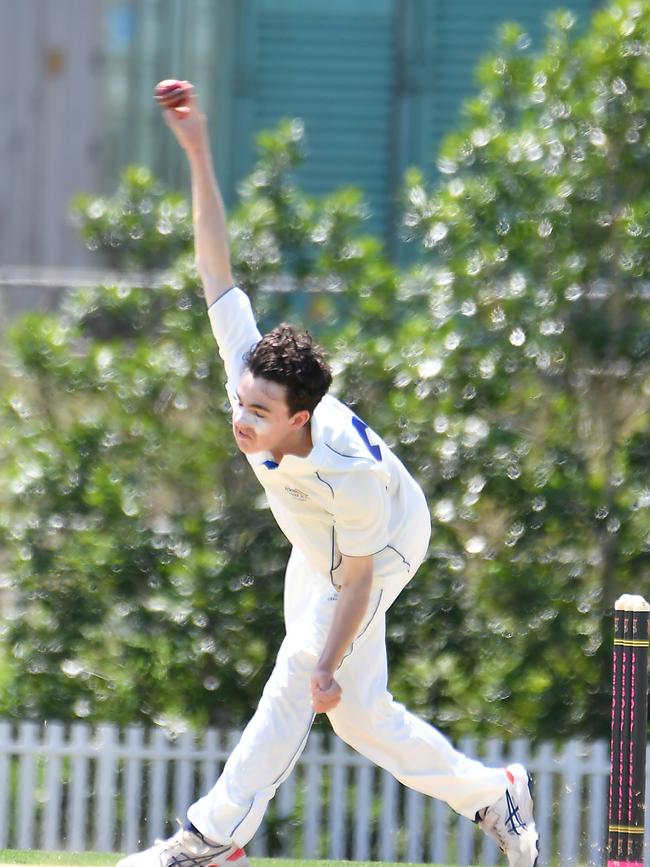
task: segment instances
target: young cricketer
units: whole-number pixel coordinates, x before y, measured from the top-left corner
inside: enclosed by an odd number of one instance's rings
[[[457,752],[439,731],[395,702],[387,690],[385,613],[422,563],[430,539],[430,516],[424,494],[404,466],[366,422],[328,393],[332,373],[309,335],[284,324],[261,336],[247,295],[237,287],[231,271],[225,212],[213,168],[205,118],[190,89],[181,107],[167,107],[165,119],[187,156],[191,171],[196,254],[211,326],[226,370],[234,439],[263,487],[275,520],[293,545],[286,572],[284,599],[285,637],[259,705],[213,788],[188,809],[187,822],[172,838],[121,860],[118,867],[227,867],[228,863],[249,867],[243,848],[255,833],[278,786],[287,778],[305,745],[315,714],[326,713],[337,736],[409,787],[443,801],[494,838],[512,867],[535,867],[538,845],[527,773],[521,765],[492,769]]]

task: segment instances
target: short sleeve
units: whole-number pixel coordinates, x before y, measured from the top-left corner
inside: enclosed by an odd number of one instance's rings
[[[262,336],[258,329],[248,296],[237,287],[233,287],[209,306],[208,313],[212,331],[218,346],[220,355],[224,362],[228,382],[227,386],[229,397],[235,392],[244,367],[244,356],[258,343]]]
[[[390,509],[390,501],[384,480],[376,473],[369,469],[365,471],[351,472],[337,489],[334,498],[334,508],[335,528],[338,546],[342,554],[350,556],[366,556],[377,553],[385,548],[389,541],[388,528]]]

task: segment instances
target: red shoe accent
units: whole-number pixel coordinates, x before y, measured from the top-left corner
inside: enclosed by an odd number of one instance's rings
[[[506,768],[505,770],[506,772],[507,777],[511,785],[513,785],[515,781],[514,775]]]
[[[238,860],[242,857],[245,857],[245,853],[243,849],[239,848],[230,855],[225,859],[229,862],[233,862]]]

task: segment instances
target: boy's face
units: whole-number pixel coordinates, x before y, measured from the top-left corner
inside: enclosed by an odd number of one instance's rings
[[[237,392],[238,405],[234,408],[232,425],[235,440],[240,450],[246,454],[264,451],[282,451],[284,445],[293,440],[309,419],[309,412],[305,410],[290,415],[287,403],[285,386],[259,377],[254,377],[248,369],[242,375],[239,381]]]

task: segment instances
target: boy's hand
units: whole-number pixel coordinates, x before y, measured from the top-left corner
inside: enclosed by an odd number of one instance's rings
[[[176,137],[181,147],[189,153],[199,150],[207,144],[207,125],[205,116],[201,110],[191,82],[178,82],[183,85],[183,101],[181,105],[170,107],[165,104],[165,97],[160,95],[158,85],[154,92],[154,96],[163,109],[163,118]],[[169,101],[174,101],[172,93]]]
[[[312,707],[315,713],[326,713],[335,708],[340,703],[342,692],[341,688],[330,672],[323,669],[315,669],[311,677],[311,697]]]

